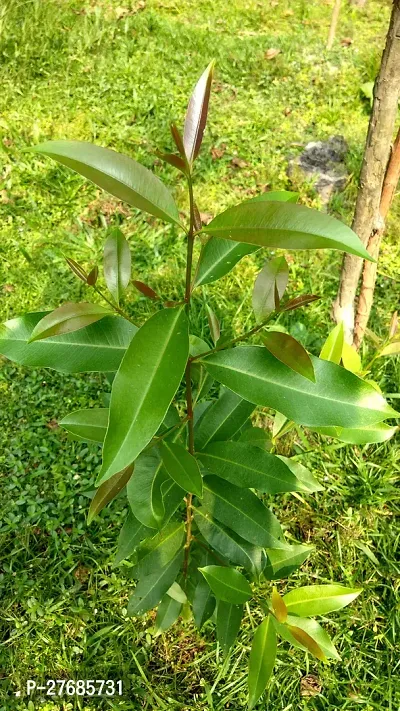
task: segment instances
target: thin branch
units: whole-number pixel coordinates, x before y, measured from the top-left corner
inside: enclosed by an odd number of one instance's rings
[[[94,290],[103,298],[110,307],[125,319],[132,323],[132,324],[136,326],[136,325],[130,317],[129,315],[128,315],[108,298],[96,285],[91,285]]]

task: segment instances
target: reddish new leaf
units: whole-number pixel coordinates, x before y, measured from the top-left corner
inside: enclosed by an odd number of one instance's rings
[[[156,292],[150,287],[146,284],[142,282],[137,280],[133,280],[132,283],[138,291],[144,295],[146,297],[154,300],[158,300],[160,298]]]
[[[156,151],[157,157],[181,171],[183,173],[187,172],[186,168],[186,164],[183,159],[179,155],[172,153],[163,153]]]
[[[99,272],[98,266],[95,266],[89,273],[87,277],[87,284],[90,286],[94,286],[96,283],[98,278]]]
[[[275,331],[267,331],[263,338],[264,344],[268,351],[272,353],[276,358],[296,372],[310,380],[315,382],[314,368],[309,355],[300,343],[288,334]]]
[[[86,283],[87,283],[87,278],[88,276],[86,272],[81,265],[71,258],[65,257],[67,263],[70,268],[75,274],[76,276]]]
[[[197,83],[190,100],[185,119],[183,140],[185,152],[188,161],[191,165],[199,153],[207,118],[210,94],[214,67],[214,61],[212,61],[202,75]]]
[[[320,299],[320,297],[316,295],[306,294],[294,298],[290,300],[281,306],[281,311],[289,311],[294,310],[301,307]]]

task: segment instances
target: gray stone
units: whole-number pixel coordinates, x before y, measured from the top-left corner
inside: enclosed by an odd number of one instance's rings
[[[289,160],[288,171],[288,176],[305,181],[313,181],[314,187],[324,204],[328,203],[333,193],[344,188],[348,179],[348,175],[344,161],[348,148],[346,141],[342,136],[334,136],[327,141],[309,142],[301,155]]]

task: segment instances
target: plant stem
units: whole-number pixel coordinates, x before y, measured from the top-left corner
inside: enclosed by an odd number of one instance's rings
[[[211,548],[195,537],[192,537],[192,540],[205,549],[209,553],[218,561],[220,565],[225,566],[226,566],[226,562],[223,561]]]
[[[126,313],[110,300],[108,298],[96,285],[92,285],[92,288],[107,302],[110,307],[125,319],[132,323],[132,324],[136,326],[136,325],[133,321]]]
[[[246,340],[266,326],[272,318],[277,312],[272,312],[262,323],[254,327],[248,331],[235,338],[228,342],[221,344],[221,345],[200,354],[191,358],[190,360],[192,363],[204,357],[219,351],[227,348],[239,342]]]
[[[194,235],[195,220],[194,213],[194,201],[192,180],[191,175],[188,175],[188,181],[190,208],[190,223],[187,238],[187,253],[185,293],[186,311],[189,319],[190,311],[191,285],[191,278],[193,257]],[[188,425],[188,433],[189,437],[188,446],[188,450],[190,454],[194,455],[193,403],[191,379],[191,360],[189,357],[185,371],[186,387],[186,398]],[[193,495],[189,493],[186,499],[186,536],[184,557],[183,570],[184,577],[186,578],[188,569],[190,544],[192,539],[192,521],[193,517],[192,504]]]

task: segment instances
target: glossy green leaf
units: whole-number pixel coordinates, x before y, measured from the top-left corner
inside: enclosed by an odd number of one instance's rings
[[[236,243],[229,240],[212,237],[203,245],[200,255],[193,286],[196,287],[213,282],[221,278],[230,272],[237,263],[245,256],[258,250],[260,248],[252,245]]]
[[[108,372],[116,371],[137,328],[125,319],[113,316],[107,316],[99,321],[72,333],[59,336],[55,336],[45,340],[28,343],[35,325],[44,317],[46,313],[30,313],[7,322],[0,327],[0,353],[18,364],[31,367],[47,367],[63,372],[73,373],[84,372],[95,372],[99,371]]]
[[[209,444],[214,441],[222,441],[232,438],[246,422],[254,410],[254,405],[245,400],[234,393],[230,390],[224,389],[220,396],[204,413],[196,424],[195,429],[195,447],[196,451],[201,451]]]
[[[198,263],[194,281],[194,287],[213,282],[221,278],[231,271],[238,262],[245,256],[258,250],[260,247],[249,244],[233,242],[227,239],[221,239],[217,237],[212,237],[203,245]],[[256,201],[296,201],[299,194],[286,191],[270,191],[253,198],[247,202]]]
[[[288,615],[287,623],[295,626],[303,630],[316,642],[326,658],[330,659],[340,660],[340,657],[335,647],[327,633],[316,620],[292,615]],[[308,648],[292,635],[287,625],[275,624],[276,630],[281,637],[289,642],[294,646],[304,650]]]
[[[128,616],[140,615],[158,605],[176,578],[182,564],[184,555],[183,549],[181,549],[164,568],[159,568],[151,574],[141,579],[138,583],[133,594],[128,601],[127,612]]]
[[[262,322],[271,313],[276,310],[275,295],[276,290],[280,301],[286,288],[289,276],[288,267],[285,258],[281,256],[266,262],[263,268],[257,277],[254,286],[252,297],[252,304],[254,313],[257,321]]]
[[[177,207],[170,193],[164,184],[149,170],[129,157],[111,150],[87,142],[75,141],[50,141],[33,148],[35,152],[48,156],[87,178],[98,186],[119,199],[139,209],[149,213],[166,221],[179,224],[179,216]]]
[[[133,571],[133,576],[140,579],[151,574],[154,570],[165,567],[183,545],[185,532],[183,522],[170,522],[158,533],[153,537],[145,541],[138,549],[138,561]]]
[[[164,441],[161,447],[161,454],[164,466],[170,477],[186,492],[190,492],[201,498],[202,496],[202,478],[198,464],[195,458],[181,445],[175,443]]]
[[[314,368],[310,356],[301,344],[290,335],[282,332],[274,331],[267,331],[263,336],[262,340],[267,350],[271,353],[283,363],[296,372],[315,383]]]
[[[262,566],[262,549],[249,543],[238,535],[232,530],[226,527],[218,521],[212,518],[210,514],[203,508],[196,508],[194,514],[194,519],[203,537],[212,548],[223,556],[229,559],[233,563],[242,567],[249,571],[252,575],[259,576]]]
[[[324,490],[324,488],[308,469],[298,461],[292,458],[288,458],[281,455],[276,455],[291,471],[298,481],[300,481],[302,486],[302,490],[306,492],[311,493]]]
[[[162,525],[167,524],[179,507],[183,502],[183,493],[181,488],[172,480],[168,477],[165,481],[161,483],[161,491],[164,510],[164,517],[162,521]]]
[[[362,445],[373,443],[378,443],[386,441],[396,434],[398,427],[391,427],[384,423],[380,423],[359,429],[334,427],[322,427],[314,429],[320,434],[334,438],[349,444]]]
[[[192,606],[194,619],[196,626],[200,630],[208,619],[211,617],[215,609],[216,601],[210,587],[204,578],[201,578],[197,584],[195,589]]]
[[[339,610],[351,603],[362,591],[361,589],[354,589],[336,584],[329,584],[325,585],[314,585],[297,588],[286,594],[283,598],[290,614],[295,614],[300,616],[307,617],[318,615],[324,615],[333,611]]]
[[[268,433],[265,429],[258,427],[248,427],[247,429],[243,430],[239,437],[239,441],[247,443],[256,446],[265,451],[269,451],[272,447],[272,443],[270,437]]]
[[[398,340],[391,343],[390,343],[383,348],[379,355],[379,357],[380,357],[388,355],[396,355],[400,354],[400,340]]]
[[[118,306],[120,298],[129,283],[131,272],[131,255],[129,245],[122,232],[118,228],[114,228],[111,232],[106,241],[104,247],[104,274],[107,287]]]
[[[161,601],[157,611],[155,626],[157,632],[160,633],[164,632],[170,628],[177,620],[181,612],[182,607],[182,603],[175,600],[166,594]]]
[[[207,303],[206,306],[208,323],[212,339],[215,345],[219,339],[221,334],[220,329],[220,324],[218,319],[212,309],[211,309]]]
[[[92,408],[88,409],[78,410],[69,414],[58,423],[61,426],[75,437],[87,441],[92,441],[102,443],[104,440],[108,423],[108,408]]]
[[[170,597],[179,602],[184,605],[187,601],[187,597],[185,593],[179,583],[175,581],[168,590],[167,593]]]
[[[340,322],[330,333],[323,346],[320,354],[320,358],[334,363],[339,364],[341,360],[342,356],[344,341],[344,331],[343,322]]]
[[[134,460],[149,442],[162,422],[183,376],[188,356],[189,345],[188,336],[188,322],[183,307],[158,311],[138,330],[131,342],[112,385],[109,425],[104,443],[102,471],[99,478],[100,482],[107,480],[113,473]]]
[[[277,580],[286,578],[304,562],[315,549],[313,546],[308,546],[298,544],[289,546],[285,550],[271,549],[267,549],[267,565],[263,572],[265,577],[269,580]]]
[[[275,628],[271,617],[269,614],[259,626],[255,632],[250,653],[248,682],[249,694],[249,709],[253,708],[264,691],[272,673],[275,662],[277,645]]]
[[[348,370],[355,373],[359,373],[362,369],[362,365],[360,356],[356,350],[351,345],[344,341],[341,355],[342,361],[343,366]]]
[[[288,491],[308,491],[307,487],[303,485],[302,481],[297,479],[289,467],[276,455],[270,454],[251,444],[233,441],[210,443],[202,452],[197,455],[198,459],[208,472],[216,475],[239,487],[254,488],[261,492],[273,494]]]
[[[220,351],[204,358],[200,361],[214,378],[241,396],[253,403],[278,410],[291,420],[310,427],[332,426],[354,427],[359,428],[379,422],[389,417],[395,417],[396,413],[375,389],[345,369],[332,363],[311,356],[316,379],[314,383],[296,373],[261,346],[242,346],[236,348]]]
[[[202,141],[206,123],[212,82],[214,67],[214,61],[212,61],[203,73],[198,81],[190,99],[185,119],[183,138],[183,142],[186,156],[189,163],[193,163],[199,152]]]
[[[267,191],[263,192],[252,198],[251,198],[245,202],[262,202],[271,201],[292,202],[296,203],[299,197],[299,193],[295,192],[288,191],[282,190],[284,191]]]
[[[225,657],[234,643],[238,634],[243,614],[243,606],[232,604],[219,600],[217,604],[216,617],[216,627],[217,639],[223,654]]]
[[[252,596],[252,590],[246,578],[236,569],[223,566],[211,565],[199,569],[207,581],[217,599],[233,604],[243,604],[249,600]]]
[[[123,470],[113,475],[112,477],[99,487],[90,505],[87,519],[88,525],[93,520],[108,503],[114,499],[129,481],[133,472],[133,463]]]
[[[236,533],[247,541],[257,546],[275,548],[285,548],[286,544],[282,540],[282,533],[278,520],[256,495],[247,489],[237,487],[216,476],[208,476],[203,479],[204,490],[203,503],[204,509],[226,526],[233,527]]]
[[[141,541],[153,533],[152,529],[146,527],[135,517],[131,511],[128,511],[128,513],[119,535],[116,554],[113,563],[114,567],[127,558],[128,558],[136,551],[137,547]]]
[[[373,262],[358,236],[347,226],[336,219],[328,215],[306,207],[287,202],[254,201],[242,203],[227,210],[213,219],[203,230],[213,236],[270,248],[301,249],[316,249],[325,248],[342,250]]]
[[[92,304],[91,303],[66,303],[53,311],[45,315],[35,326],[30,336],[29,343],[44,339],[77,331],[110,315],[110,309],[106,309],[98,304]]]
[[[129,504],[134,515],[142,524],[150,528],[160,528],[164,518],[165,512],[164,502],[162,492],[162,486],[168,477],[163,467],[157,450],[153,449],[146,453],[141,454],[136,461],[134,474],[129,483],[127,489],[127,493]]]

